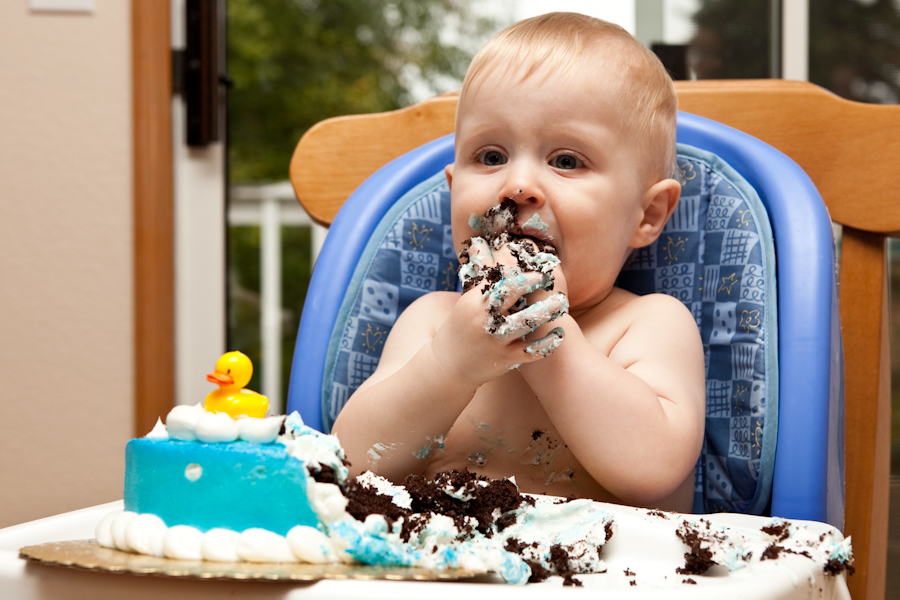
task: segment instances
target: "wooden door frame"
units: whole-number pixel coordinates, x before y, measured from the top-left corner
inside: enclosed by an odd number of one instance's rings
[[[151,430],[158,417],[164,417],[173,405],[175,364],[174,329],[174,219],[172,103],[171,22],[169,0],[131,0],[132,48],[133,163],[134,303],[134,432],[137,437]]]

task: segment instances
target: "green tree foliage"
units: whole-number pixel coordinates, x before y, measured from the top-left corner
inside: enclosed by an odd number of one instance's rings
[[[331,116],[393,110],[409,103],[411,82],[420,81],[437,93],[458,87],[472,53],[498,25],[490,19],[471,15],[470,0],[227,0],[228,72],[235,85],[228,94],[230,179],[235,183],[287,179],[289,159],[299,138],[313,124]]]
[[[866,102],[896,104],[900,99],[900,4],[892,0],[810,0],[810,81],[828,89],[845,98]]]
[[[769,0],[702,0],[692,18],[697,28],[689,47],[689,66],[698,79],[742,79],[770,77],[769,60],[769,41],[770,35]]]
[[[894,0],[809,0],[809,80],[843,97],[863,102],[896,103],[900,100],[900,5]],[[697,30],[690,44],[690,55],[693,69],[699,79],[769,78],[770,0],[702,0],[693,18]]]

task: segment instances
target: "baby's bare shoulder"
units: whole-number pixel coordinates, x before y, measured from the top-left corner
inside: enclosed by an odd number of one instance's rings
[[[678,299],[668,295],[655,293],[642,296],[633,296],[622,307],[622,319],[626,332],[617,346],[619,350],[629,349],[645,356],[662,355],[671,360],[673,355],[683,351],[689,351],[693,355],[700,351],[702,344],[696,320],[689,309]]]
[[[686,318],[693,322],[693,318],[689,310],[681,301],[674,297],[666,294],[658,293],[652,293],[641,296],[635,295],[627,302],[637,318],[653,318],[657,319],[662,318]]]

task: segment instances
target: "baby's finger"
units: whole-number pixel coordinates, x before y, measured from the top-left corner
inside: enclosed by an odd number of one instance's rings
[[[477,237],[473,237],[466,241],[459,255],[460,266],[458,271],[458,275],[465,291],[467,291],[481,279],[485,270],[494,265],[493,257],[491,247],[483,238]]]
[[[494,262],[492,249],[486,240],[480,237],[474,237],[469,240],[470,243],[467,249],[468,259],[469,263],[473,264],[477,268],[483,268],[493,266]]]
[[[565,294],[557,293],[549,297],[507,317],[489,310],[487,318],[486,331],[496,338],[501,340],[511,336],[521,337],[530,333],[542,325],[558,318],[568,312],[569,304]]]
[[[521,297],[540,289],[546,289],[552,285],[553,279],[552,275],[538,272],[523,272],[514,268],[511,273],[492,287],[488,294],[488,301],[489,307],[499,312],[504,312],[516,303]]]
[[[534,357],[538,358],[545,357],[554,352],[561,344],[564,338],[564,329],[561,327],[556,327],[546,335],[526,345],[524,351]]]

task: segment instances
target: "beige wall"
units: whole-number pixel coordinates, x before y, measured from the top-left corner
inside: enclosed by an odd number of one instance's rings
[[[25,0],[1,0],[0,5],[0,527],[120,498],[124,468],[124,444],[131,435],[133,408],[132,229],[130,13],[127,0],[97,0],[94,14],[30,13]]]

